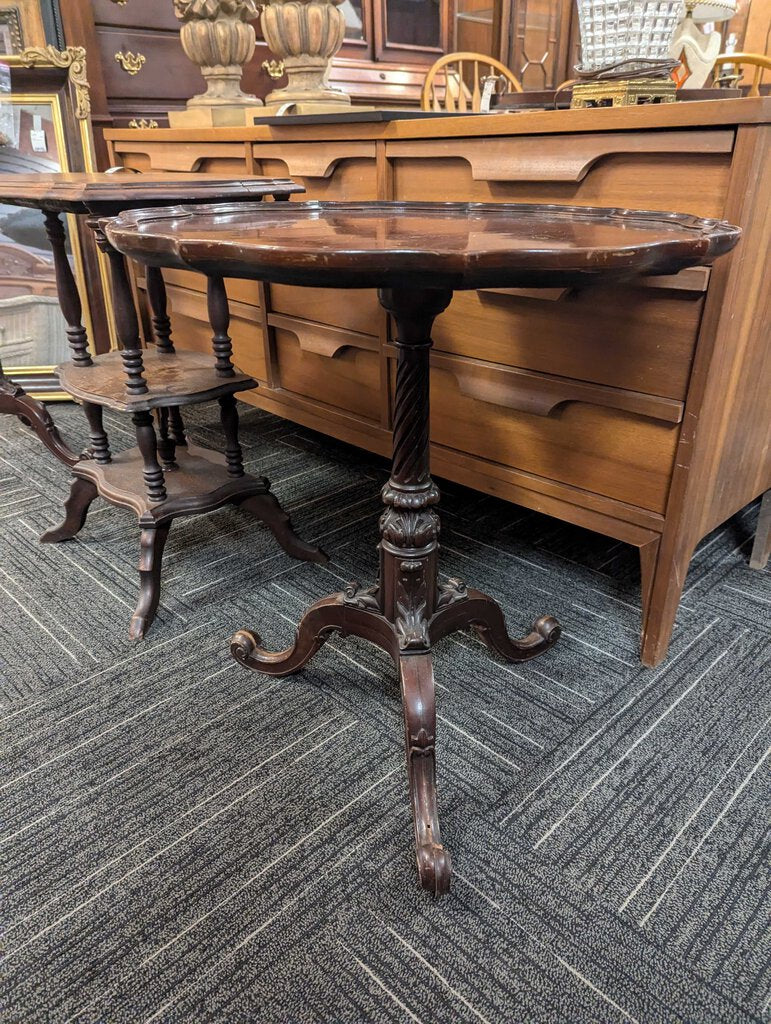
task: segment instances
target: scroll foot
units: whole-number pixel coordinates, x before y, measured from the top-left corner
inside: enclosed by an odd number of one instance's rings
[[[438,818],[435,765],[435,738],[436,724],[435,691],[431,654],[425,653],[402,655],[398,658],[404,716],[408,777],[413,815],[418,873],[421,886],[437,897],[449,892],[452,867],[449,853],[442,845]]]
[[[142,528],[140,539],[140,560],[139,564],[140,586],[140,596],[130,623],[129,632],[131,639],[141,639],[146,635],[156,615],[160,594],[161,569],[163,553],[170,527],[170,523]]]
[[[245,667],[272,676],[284,676],[299,671],[320,648],[332,634],[342,629],[345,611],[337,602],[336,597],[322,599],[308,609],[300,621],[294,643],[291,647],[279,652],[271,652],[262,648],[259,636],[247,630],[238,630],[231,639],[231,652],[236,661]]]
[[[549,615],[540,616],[533,624],[531,632],[520,640],[513,639],[508,635],[503,614],[499,606],[492,599],[488,599],[489,603],[484,618],[471,620],[471,626],[490,650],[496,652],[507,661],[516,662],[526,661],[539,655],[554,646],[561,634],[561,627],[557,619]]]
[[[240,507],[263,521],[268,527],[283,550],[292,557],[301,560],[325,564],[330,560],[323,550],[302,540],[294,531],[289,515],[282,507],[275,496],[269,490],[266,493],[253,496],[240,503]]]
[[[65,503],[65,518],[60,526],[50,529],[41,535],[39,543],[56,543],[73,538],[82,528],[85,522],[88,510],[98,493],[95,485],[90,481],[76,476],[72,482],[70,494]]]

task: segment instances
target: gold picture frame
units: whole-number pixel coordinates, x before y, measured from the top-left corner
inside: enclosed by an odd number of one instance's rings
[[[15,135],[0,148],[0,171],[28,172],[32,170],[95,171],[95,152],[89,116],[90,101],[84,48],[75,46],[62,50],[49,46],[27,48],[19,54],[0,56],[0,62],[10,67],[11,93],[0,95],[0,103],[7,104],[6,113],[12,113]],[[16,238],[3,235],[0,241],[1,254],[12,268],[30,266],[30,278],[20,286],[18,301],[14,302],[12,279],[0,277],[0,358],[8,375],[34,397],[52,400],[69,398],[60,388],[55,367],[68,358],[65,325],[57,304],[53,311],[55,292],[52,263],[49,284],[45,262],[47,243],[40,241],[44,220],[26,219],[24,213],[37,213],[10,206],[2,208],[5,224],[17,224]],[[97,250],[90,232],[81,219],[68,214],[66,222],[74,270],[81,297],[84,324],[93,348],[95,339],[102,340],[101,348],[112,347],[110,296],[103,256]],[[18,325],[17,308],[36,319],[24,327],[21,338],[6,340],[6,330],[2,320],[4,306],[13,325]],[[38,357],[28,364],[11,358],[14,351],[34,351]],[[86,282],[100,281],[100,289],[86,288]]]

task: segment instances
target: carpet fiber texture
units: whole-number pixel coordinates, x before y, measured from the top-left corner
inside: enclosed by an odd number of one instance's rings
[[[243,411],[243,438],[248,470],[266,473],[301,534],[330,552],[328,567],[292,562],[260,523],[233,509],[174,522],[166,549],[161,611],[146,640],[132,645],[126,632],[137,594],[138,531],[133,516],[97,501],[80,536],[68,543],[40,546],[37,537],[61,519],[68,474],[13,417],[0,419],[0,601],[2,605],[2,828],[3,1024],[303,1024],[635,1022],[653,1024],[763,1021],[770,1006],[768,764],[771,706],[769,574],[747,568],[758,505],[747,508],[703,541],[692,563],[668,661],[653,671],[638,663],[639,579],[635,550],[450,483],[443,487],[442,574],[462,577],[499,598],[515,636],[542,612],[558,615],[565,633],[554,651],[522,667],[495,662],[472,636],[457,633],[436,648],[440,816],[456,868],[451,895],[438,903],[416,886],[397,680],[388,657],[358,640],[333,638],[301,674],[276,681],[243,670],[228,655],[228,639],[238,627],[257,629],[266,645],[285,646],[305,605],[351,579],[372,582],[383,461],[255,410]],[[194,439],[221,448],[215,410],[207,406],[190,415]],[[61,405],[54,414],[75,445],[87,441],[80,409]],[[126,417],[107,417],[115,448],[132,443]]]

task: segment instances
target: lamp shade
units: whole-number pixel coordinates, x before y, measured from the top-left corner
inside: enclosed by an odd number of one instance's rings
[[[697,3],[693,9],[692,16],[694,22],[701,23],[722,22],[730,20],[736,13],[737,7],[736,0],[704,0],[701,2]]]

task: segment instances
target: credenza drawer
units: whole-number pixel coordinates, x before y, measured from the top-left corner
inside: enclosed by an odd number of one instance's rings
[[[212,352],[212,329],[208,321],[206,296],[200,292],[167,283],[168,309],[172,324],[172,339],[178,348]],[[233,347],[233,362],[243,371],[264,382],[267,378],[266,364],[260,310],[242,303],[230,302],[231,316],[229,330]],[[212,353],[212,366],[215,359]]]
[[[276,377],[275,386],[325,405],[342,409],[369,421],[378,422],[382,403],[380,384],[380,364],[379,343],[377,338],[273,313],[267,319],[273,329]]]
[[[520,370],[510,370],[481,362],[436,354],[431,368],[432,440],[437,444],[658,513],[664,513],[682,415],[682,403],[631,391],[582,383]]]
[[[701,267],[678,278],[658,279],[635,286],[537,290],[511,289],[456,292],[448,309],[436,320],[431,334],[436,350],[507,365],[681,399],[686,393],[709,272]]]
[[[379,324],[384,314],[378,300],[376,291],[368,289],[328,289],[270,284],[271,308],[279,313],[302,318],[312,317],[316,321],[364,334],[379,335]]]
[[[395,198],[404,200],[493,201],[530,202],[607,206],[660,210],[680,210],[710,217],[722,215],[734,140],[733,130],[681,130],[675,131],[596,133],[508,137],[396,141],[387,143],[386,152],[392,166]]]
[[[290,178],[305,187],[307,193],[300,198],[306,200],[313,199],[333,201],[371,200],[377,198],[376,150],[374,141],[352,141],[344,143],[327,143],[322,146],[314,143],[291,143],[287,144],[263,143],[254,144],[252,152],[255,162],[255,174],[269,177]]]

